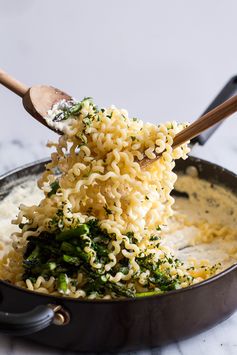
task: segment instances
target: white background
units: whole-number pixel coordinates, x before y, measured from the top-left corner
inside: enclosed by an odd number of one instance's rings
[[[66,91],[76,97],[92,96],[97,104],[103,106],[112,104],[126,108],[132,115],[154,123],[167,120],[192,121],[202,112],[229,78],[237,73],[237,2],[233,0],[201,0],[197,1],[183,0],[176,1],[142,0],[89,0],[85,1],[77,0],[0,0],[0,66],[28,85],[44,83],[53,85]],[[23,109],[20,99],[0,86],[0,141],[2,145],[10,139],[24,139],[25,143],[44,144],[53,134],[32,119]],[[227,123],[228,129],[223,129],[220,135],[220,139],[235,135],[237,124],[235,119]],[[19,164],[31,160],[25,152],[23,157],[19,156]],[[49,154],[42,148],[40,155],[45,156]]]
[[[237,0],[201,0],[197,1],[185,0],[66,0],[0,0],[0,66],[10,73],[30,86],[34,84],[50,84],[62,89],[76,97],[93,96],[96,103],[100,106],[114,104],[120,107],[127,108],[131,115],[156,123],[167,120],[192,121],[201,114],[223,86],[232,76],[237,74]],[[0,86],[0,173],[49,154],[44,147],[46,140],[57,137],[31,118],[23,109],[20,99]],[[203,354],[228,355],[237,354],[237,313],[231,318],[212,330],[190,339],[152,352],[158,355],[199,355]],[[195,148],[194,153],[237,172],[237,117],[233,116],[224,123],[205,146]],[[28,342],[19,341],[0,335],[0,354],[59,354],[59,352],[39,347]]]

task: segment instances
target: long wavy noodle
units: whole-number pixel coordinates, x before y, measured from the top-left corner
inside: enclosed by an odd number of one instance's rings
[[[110,283],[122,283],[138,292],[149,291],[148,280],[151,272],[143,268],[138,260],[142,257],[149,257],[154,265],[163,259],[160,269],[174,279],[178,276],[181,287],[189,284],[193,279],[181,263],[169,261],[172,256],[169,249],[159,244],[163,229],[172,214],[172,205],[174,200],[170,195],[177,177],[173,171],[175,160],[181,158],[186,159],[189,151],[187,143],[173,150],[172,145],[174,136],[187,125],[169,122],[157,126],[128,117],[128,113],[113,106],[107,109],[98,110],[90,99],[85,99],[80,104],[80,110],[75,114],[70,116],[64,127],[64,133],[57,143],[48,143],[56,150],[52,154],[50,161],[37,184],[46,195],[39,205],[29,206],[21,205],[19,214],[14,223],[23,225],[22,232],[16,236],[15,249],[1,262],[5,278],[18,285],[39,292],[59,294],[54,276],[46,279],[40,275],[34,283],[29,279],[23,280],[22,276],[24,271],[22,264],[24,250],[29,236],[37,237],[43,232],[55,233],[55,231],[73,229],[79,224],[95,219],[99,221],[99,227],[108,233],[110,240],[108,246],[108,261],[104,264],[98,261],[97,254],[89,240],[84,250],[90,257],[90,264],[93,270],[103,271]],[[83,287],[86,281],[85,273],[78,271],[76,285],[69,280],[67,293],[70,297],[93,298],[98,297],[97,292],[86,293]],[[138,162],[146,156],[153,160],[156,152],[162,156],[144,170]],[[128,272],[124,273],[116,268],[122,259],[127,260]],[[101,298],[115,297],[114,292],[106,292]],[[60,111],[56,108],[48,114],[52,118]],[[57,183],[57,190],[52,194],[53,185]],[[159,287],[153,285],[150,289],[159,291]]]

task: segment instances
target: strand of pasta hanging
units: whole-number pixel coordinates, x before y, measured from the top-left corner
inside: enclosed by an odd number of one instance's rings
[[[20,265],[20,274],[14,282],[21,286],[34,290],[42,283],[47,292],[54,294],[63,294],[73,297],[106,298],[126,296],[131,297],[153,292],[158,293],[181,287],[182,283],[188,284],[192,282],[192,277],[184,268],[181,262],[173,257],[169,250],[161,244],[162,231],[172,213],[172,205],[174,201],[170,194],[177,178],[173,171],[175,160],[181,158],[186,159],[189,151],[187,144],[172,150],[173,137],[187,125],[174,122],[157,125],[145,123],[136,118],[129,118],[127,111],[112,106],[106,109],[98,109],[90,98],[86,98],[80,102],[60,102],[48,114],[47,120],[52,124],[59,125],[64,132],[57,143],[49,143],[48,146],[55,149],[51,156],[52,160],[47,166],[38,183],[45,196],[38,206],[20,206],[20,212],[14,223],[18,224],[23,231],[16,235],[15,250],[10,257]],[[155,158],[155,153],[161,154],[160,158],[143,171],[138,163],[146,156],[150,159]]]

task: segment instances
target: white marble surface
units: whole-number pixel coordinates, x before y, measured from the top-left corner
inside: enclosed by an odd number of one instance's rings
[[[191,120],[199,115],[231,76],[237,74],[236,18],[237,4],[236,0],[201,0],[194,2],[187,0],[172,1],[154,0],[121,0],[117,1],[103,0],[70,0],[66,2],[62,0],[0,0],[0,40],[1,66],[27,83],[49,83],[59,87],[78,97],[93,96],[99,105],[108,105],[112,103],[125,107],[135,116],[154,122],[170,119]],[[20,101],[0,86],[0,174],[18,166],[49,155],[44,145],[47,140],[55,137],[55,135],[29,118],[21,106]],[[181,355],[200,355],[204,354],[227,355],[237,355],[237,313],[229,319],[212,329],[190,339],[163,348],[138,354]],[[237,117],[234,116],[224,123],[204,147],[194,147],[193,154],[217,163],[237,173]],[[63,352],[42,347],[22,340],[0,335],[0,355],[11,355],[62,354]]]

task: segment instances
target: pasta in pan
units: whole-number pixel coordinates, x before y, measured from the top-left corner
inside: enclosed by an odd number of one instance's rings
[[[174,198],[170,195],[177,177],[173,171],[176,159],[186,159],[189,151],[187,144],[172,149],[173,137],[187,125],[170,122],[156,126],[128,116],[127,111],[112,106],[106,109],[98,109],[90,98],[86,98],[80,102],[62,102],[54,107],[47,117],[49,123],[61,125],[64,131],[58,142],[47,144],[55,149],[51,156],[51,161],[38,181],[38,185],[45,195],[38,205],[25,206],[21,204],[19,213],[14,223],[20,226],[21,232],[14,234],[13,249],[1,260],[0,277],[6,279],[15,284],[35,291],[78,298],[106,298],[143,296],[149,294],[160,293],[187,286],[211,275],[216,271],[216,267],[207,266],[195,273],[175,257],[163,241],[168,222],[173,213],[172,208]],[[145,156],[152,160],[156,153],[162,154],[159,159],[143,170],[139,163]]]

